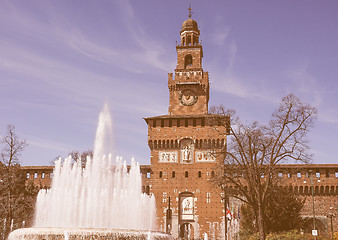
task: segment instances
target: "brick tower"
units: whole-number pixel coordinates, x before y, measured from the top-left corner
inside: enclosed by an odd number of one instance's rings
[[[209,88],[209,79],[208,72],[203,71],[202,65],[203,51],[199,39],[200,32],[196,21],[191,18],[191,13],[189,10],[189,18],[183,22],[180,34],[181,42],[176,46],[177,56],[177,66],[174,73],[168,73],[168,86],[170,95],[168,115],[145,118],[148,128],[148,144],[151,151],[151,167],[152,173],[150,179],[151,191],[156,197],[158,223],[161,230],[171,233],[174,237],[195,238],[202,237],[206,232],[210,236],[217,236],[222,232],[221,224],[224,215],[223,211],[222,195],[211,184],[210,180],[213,176],[214,170],[222,160],[212,153],[226,146],[226,132],[222,136],[218,130],[225,131],[222,127],[212,124],[209,120],[216,117],[226,121],[223,116],[208,114]]]

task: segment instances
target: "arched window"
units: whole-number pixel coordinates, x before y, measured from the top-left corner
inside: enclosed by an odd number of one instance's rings
[[[187,39],[187,44],[186,45],[190,46],[191,44],[191,36],[188,36]]]
[[[172,178],[175,178],[175,171],[173,171],[172,174]]]
[[[162,174],[163,175],[161,170],[159,173],[159,178],[162,178]]]
[[[315,186],[315,194],[319,194],[319,187],[317,186]]]
[[[334,186],[331,186],[330,190],[330,194],[333,195],[334,195],[334,189],[335,191]]]
[[[185,171],[185,178],[188,178],[188,171]]]
[[[189,67],[187,66],[192,66],[192,55],[189,54],[185,56],[185,68]]]
[[[201,178],[201,173],[202,175],[201,171],[198,171],[198,178]]]
[[[325,194],[328,195],[329,195],[330,192],[329,187],[330,186],[325,186]]]

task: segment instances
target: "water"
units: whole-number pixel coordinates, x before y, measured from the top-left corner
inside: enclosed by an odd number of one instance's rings
[[[35,222],[34,227],[100,228],[119,229],[150,230],[154,230],[155,226],[155,198],[142,193],[142,186],[140,168],[139,164],[132,160],[129,171],[125,162],[120,158],[112,159],[111,155],[107,155],[107,151],[112,149],[112,122],[108,107],[106,104],[100,115],[96,135],[93,158],[87,158],[86,166],[83,169],[80,161],[73,163],[71,157],[66,158],[63,162],[60,158],[55,164],[54,174],[51,189],[47,190],[40,190],[37,198]]]

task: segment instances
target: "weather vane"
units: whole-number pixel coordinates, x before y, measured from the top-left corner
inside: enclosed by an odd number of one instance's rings
[[[189,0],[189,9],[188,7],[189,12],[188,17],[191,18],[192,14],[192,13],[191,9],[192,11],[191,6],[191,0]]]

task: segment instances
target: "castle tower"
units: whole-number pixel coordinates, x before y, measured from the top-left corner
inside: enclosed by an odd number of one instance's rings
[[[151,186],[150,191],[155,195],[158,221],[161,230],[171,233],[174,237],[201,238],[206,232],[210,238],[224,235],[221,225],[224,215],[221,210],[225,208],[222,199],[222,194],[212,186],[211,181],[215,170],[222,161],[221,157],[213,154],[226,146],[226,133],[225,129],[209,120],[217,118],[222,121],[229,122],[224,116],[208,114],[209,88],[209,79],[208,72],[204,72],[202,66],[203,50],[199,39],[200,33],[197,22],[191,18],[191,11],[189,11],[189,18],[183,22],[180,34],[181,43],[176,46],[177,56],[177,66],[174,73],[168,73],[169,103],[169,110],[167,115],[145,118],[148,128],[148,144],[151,151],[151,167],[152,173],[150,179]],[[223,135],[219,133],[223,131]]]

